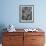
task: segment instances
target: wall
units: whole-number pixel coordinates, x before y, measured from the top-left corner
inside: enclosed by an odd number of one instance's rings
[[[12,24],[17,28],[27,28],[31,27],[29,28],[34,27],[38,27],[39,25],[43,27],[46,27],[45,24],[46,26],[46,22],[44,21],[46,18],[46,12],[45,14],[46,10],[46,5],[45,7],[46,1],[42,0],[42,3],[41,0],[1,0],[1,10],[0,21],[0,25],[3,24],[7,26],[7,25]],[[19,5],[34,5],[34,23],[20,23],[19,20]]]
[[[39,27],[40,24],[41,27],[45,27],[46,29],[46,21],[43,20],[46,20],[46,12],[45,14],[46,10],[46,6],[45,3],[46,5],[46,0],[44,1],[45,0],[40,1],[42,0],[1,0],[1,9],[0,22],[0,26],[2,24],[6,26],[10,24],[12,24],[17,28],[27,28],[31,27],[29,28],[34,27]],[[20,23],[19,20],[19,5],[34,5],[34,23]]]

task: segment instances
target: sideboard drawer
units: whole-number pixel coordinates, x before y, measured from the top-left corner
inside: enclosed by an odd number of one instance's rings
[[[23,36],[23,32],[4,32],[3,35],[8,36]]]
[[[44,42],[44,36],[32,36],[32,43],[35,44],[43,44]]]
[[[24,36],[32,36],[30,35],[35,36],[42,36],[43,34],[43,37],[45,33],[43,32],[26,32],[25,31]]]

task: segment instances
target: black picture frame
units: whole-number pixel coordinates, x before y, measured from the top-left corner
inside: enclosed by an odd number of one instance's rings
[[[19,21],[22,23],[31,23],[29,22],[33,23],[34,21],[34,5],[20,5],[19,8]]]

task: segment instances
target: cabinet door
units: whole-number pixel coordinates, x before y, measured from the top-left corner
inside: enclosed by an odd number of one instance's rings
[[[32,36],[32,46],[44,46],[44,36]]]
[[[15,45],[18,46],[23,46],[23,36],[17,36],[19,37],[16,36],[14,40]],[[16,37],[17,37],[17,38],[16,39]]]
[[[23,35],[6,35],[8,36],[4,36],[3,39],[3,46],[23,46]]]
[[[29,33],[24,33],[24,46],[44,46],[44,35],[39,33],[38,34],[33,32],[34,33],[31,33],[27,32]]]
[[[30,35],[26,35],[29,33],[25,33],[24,36],[24,46],[32,46],[32,36]]]

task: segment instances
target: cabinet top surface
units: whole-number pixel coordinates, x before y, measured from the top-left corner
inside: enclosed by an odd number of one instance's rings
[[[16,29],[16,32],[6,32],[9,33],[16,33],[18,32],[23,33],[21,32],[29,33],[27,32],[31,33],[45,33],[42,31],[32,31],[34,32],[30,31],[26,32],[24,29]]]

